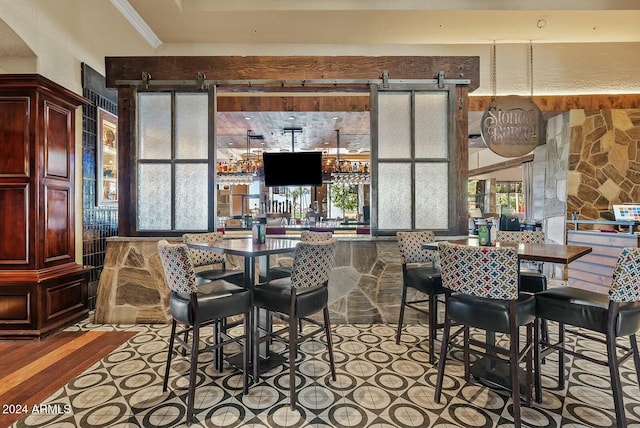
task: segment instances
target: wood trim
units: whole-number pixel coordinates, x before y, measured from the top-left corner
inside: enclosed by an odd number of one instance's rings
[[[306,96],[302,97],[294,96],[237,96],[235,97],[225,96],[217,98],[217,112],[249,112],[253,111],[268,112],[280,112],[284,111],[291,112],[361,112],[370,111],[370,101],[369,92],[364,96],[344,95],[330,96]]]
[[[518,166],[524,163],[533,161],[534,157],[532,153],[524,156],[493,164],[487,166],[474,169],[467,172],[469,177],[488,173],[504,169]]]
[[[560,112],[575,109],[595,110],[604,109],[635,109],[640,108],[640,94],[595,94],[587,95],[536,96],[532,98],[535,104],[544,112]],[[490,96],[475,96],[471,95],[469,98],[469,111],[486,111],[492,100],[494,98]]]
[[[198,73],[204,73],[207,80],[308,79],[380,79],[383,72],[388,70],[390,79],[435,79],[440,71],[444,72],[445,78],[456,79],[470,79],[469,91],[479,88],[479,56],[245,56],[174,56],[170,57],[154,56],[152,57],[105,57],[106,81],[107,87],[116,87],[116,80],[140,80],[143,72],[150,73],[153,80],[195,80]]]

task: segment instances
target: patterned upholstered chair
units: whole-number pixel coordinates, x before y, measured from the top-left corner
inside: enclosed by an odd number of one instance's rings
[[[295,376],[297,347],[299,342],[324,330],[326,340],[332,378],[336,380],[328,306],[328,286],[329,276],[334,263],[337,241],[333,238],[328,240],[315,242],[301,241],[296,246],[291,276],[272,280],[254,287],[254,308],[269,310],[271,316],[276,316],[288,322],[288,326],[260,337],[257,324],[254,324],[254,361],[259,362],[257,352],[261,342],[275,339],[288,342],[289,352],[289,369],[290,407],[295,410],[296,402],[296,381]],[[298,337],[297,321],[302,319],[320,328]],[[322,310],[324,322],[318,322],[308,317]],[[254,378],[258,379],[259,371],[258,362],[254,366]]]
[[[435,394],[435,401],[440,403],[448,347],[453,346],[460,346],[454,338],[463,331],[463,340],[465,380],[470,381],[470,364],[469,351],[470,345],[490,352],[495,360],[508,363],[510,370],[511,390],[514,424],[517,428],[521,425],[519,367],[519,363],[524,360],[526,364],[526,391],[525,396],[527,405],[531,404],[532,396],[533,372],[532,368],[534,343],[533,336],[535,321],[535,299],[533,294],[518,292],[518,257],[515,249],[506,247],[485,247],[454,245],[447,243],[439,243],[442,281],[443,286],[448,289],[447,294],[443,337],[443,344],[441,348]],[[505,348],[472,338],[470,334],[470,327],[486,331],[509,334],[509,348]],[[520,326],[526,326],[526,344],[520,349],[519,330]],[[452,321],[462,325],[455,333],[451,334]]]
[[[185,348],[189,348],[188,344],[178,336],[184,332],[192,332],[186,421],[189,425],[193,421],[193,415],[196,377],[200,340],[200,327],[215,323],[223,318],[235,315],[243,315],[244,335],[216,342],[211,349],[218,349],[232,342],[244,341],[243,352],[243,390],[246,395],[248,388],[248,350],[250,329],[251,297],[250,291],[223,280],[212,281],[196,286],[196,276],[189,250],[185,244],[171,244],[162,239],[157,245],[167,285],[171,290],[169,304],[173,319],[163,386],[163,391],[167,390],[170,369],[175,342]],[[182,331],[177,331],[177,323],[185,326]]]
[[[543,356],[555,350],[559,351],[559,361],[564,362],[564,353],[580,358],[584,358],[594,363],[609,367],[610,379],[614,402],[617,427],[627,427],[619,370],[619,364],[633,354],[638,383],[640,384],[640,356],[638,352],[636,333],[640,328],[640,248],[624,248],[618,257],[608,295],[572,287],[563,287],[553,288],[536,294],[537,317],[545,320],[558,322],[559,326],[558,343],[541,342]],[[580,332],[572,332],[583,338],[606,344],[608,360],[598,359],[564,348],[565,330],[565,323],[580,328]],[[564,389],[564,365],[559,363],[558,384],[560,389]],[[617,344],[617,337],[629,336],[630,347]],[[625,354],[618,358],[618,348]],[[605,335],[604,339],[600,336],[596,336],[593,332]]]
[[[244,281],[244,273],[240,270],[230,270],[226,269],[226,261],[225,254],[212,251],[189,248],[190,255],[196,270],[196,275],[198,279],[211,280],[224,279],[237,285],[242,285]],[[196,243],[200,244],[221,242],[223,239],[223,234],[218,232],[207,232],[203,233],[189,233],[181,235],[185,244],[190,243]]]
[[[541,273],[542,264],[538,262],[534,262],[522,261],[520,268],[520,291],[534,293],[542,291],[547,289],[547,283],[545,275]],[[545,244],[545,236],[543,231],[497,231],[497,241],[507,242]]]
[[[302,230],[300,235],[300,239],[304,242],[315,242],[324,241],[328,240],[332,238],[332,232],[318,232],[306,230]],[[268,278],[263,278],[262,281],[270,280],[280,278],[286,277],[291,275],[291,266],[278,266],[269,269],[268,274]]]
[[[429,315],[429,360],[431,364],[435,363],[435,353],[434,348],[437,329],[444,325],[438,323],[437,310],[438,296],[444,296],[445,291],[442,285],[439,269],[437,267],[437,251],[423,249],[421,245],[436,241],[432,231],[412,231],[410,232],[400,232],[396,233],[402,264],[403,274],[403,285],[399,317],[395,343],[400,344],[401,333],[404,320],[405,306]],[[407,300],[409,287],[427,296],[427,299],[418,297],[414,300]],[[428,311],[419,305],[428,301]]]

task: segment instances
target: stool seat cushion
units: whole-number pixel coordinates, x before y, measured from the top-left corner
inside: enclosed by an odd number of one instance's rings
[[[407,267],[406,272],[406,285],[420,291],[428,295],[443,294],[445,290],[442,285],[441,274],[439,270],[429,266],[423,267]]]
[[[196,293],[198,304],[198,310],[201,323],[234,315],[250,311],[251,307],[251,291],[244,288],[223,280],[217,280],[199,285]],[[170,298],[170,309],[173,316],[177,321],[193,326],[192,314],[189,308],[190,297],[189,293],[182,293],[172,292]]]
[[[273,280],[263,284],[257,285],[254,289],[254,306],[294,316],[297,318],[305,317],[315,313],[321,310],[327,305],[328,299],[328,287],[322,286],[298,289],[297,292],[296,314],[290,314],[291,310],[291,293],[295,290],[292,286],[291,277],[286,277]]]
[[[539,318],[560,322],[602,333],[607,333],[607,324],[609,301],[608,295],[569,286],[554,288],[535,294],[536,302],[536,311]],[[640,329],[640,302],[622,302],[619,307],[619,313],[615,330],[616,337],[632,335]]]
[[[543,291],[547,289],[547,280],[545,275],[541,273],[536,270],[530,269],[520,269],[520,283],[519,290],[522,292],[533,293],[537,293]]]
[[[291,267],[287,266],[277,266],[279,267],[274,267],[269,269],[269,279],[277,279],[287,277],[291,275],[292,269]]]
[[[200,269],[196,268],[195,272],[198,279],[213,281],[223,279],[236,285],[240,286],[244,284],[244,272],[239,270],[215,269]]]
[[[489,331],[505,333],[509,333],[509,301],[475,296],[461,293],[454,293],[448,298],[446,303],[448,314],[452,319],[463,324]],[[532,322],[535,318],[535,300],[534,295],[527,293],[520,293],[516,305],[516,325],[521,326]]]

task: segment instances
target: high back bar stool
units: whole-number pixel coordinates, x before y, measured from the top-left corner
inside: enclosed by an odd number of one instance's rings
[[[295,410],[296,402],[296,385],[295,378],[297,349],[298,343],[322,331],[325,332],[332,379],[336,380],[335,368],[332,347],[331,329],[328,306],[328,288],[329,276],[334,263],[337,241],[333,238],[328,240],[315,242],[301,241],[296,246],[291,276],[272,280],[256,286],[254,290],[254,308],[270,310],[270,314],[288,322],[287,327],[265,334],[260,338],[257,324],[253,324],[254,350],[253,358],[254,364],[254,378],[259,379],[259,362],[258,349],[261,342],[276,339],[287,342],[289,347],[289,369],[290,407]],[[298,338],[297,324],[300,319],[320,327]],[[323,323],[308,318],[319,311],[323,312]]]
[[[325,241],[331,239],[334,233],[326,231],[319,232],[307,230],[303,230],[300,234],[301,241],[306,242],[314,242]],[[279,266],[268,269],[268,278],[265,278],[265,280],[269,280],[286,277],[291,275],[291,266]]]
[[[163,391],[167,390],[170,369],[175,342],[188,350],[189,344],[179,336],[186,332],[192,332],[186,422],[191,425],[193,418],[195,388],[200,339],[200,327],[217,324],[220,320],[230,316],[242,315],[244,331],[242,335],[224,340],[214,340],[214,345],[209,349],[216,350],[232,342],[243,343],[243,394],[248,392],[248,380],[250,333],[251,295],[250,291],[223,280],[210,281],[196,287],[196,276],[189,250],[185,244],[171,244],[164,240],[160,240],[157,245],[167,285],[171,290],[169,304],[172,317],[172,325],[163,385]],[[178,322],[186,326],[182,331],[177,331]]]
[[[438,368],[435,395],[435,401],[440,403],[448,346],[459,346],[454,339],[462,332],[464,357],[465,381],[470,381],[470,366],[469,349],[470,345],[485,350],[494,360],[502,360],[509,364],[514,423],[517,428],[521,426],[519,363],[524,360],[526,364],[526,390],[525,397],[527,405],[531,405],[533,378],[533,333],[535,321],[535,300],[532,294],[518,292],[518,257],[515,249],[507,247],[483,247],[456,245],[445,243],[439,243],[442,283],[447,290],[443,338]],[[469,327],[493,332],[509,334],[509,349],[471,338]],[[519,331],[520,326],[526,326],[526,344],[520,350]],[[451,334],[452,321],[462,325],[455,333]]]
[[[543,263],[539,262],[535,262],[535,268],[527,267],[532,263],[525,260],[521,260],[520,265],[520,292],[537,293],[547,289],[547,278],[542,272]],[[497,241],[502,242],[524,243],[545,244],[545,235],[543,231],[505,231],[501,230],[497,232]],[[541,333],[543,340],[547,340],[548,334],[548,329],[546,321],[542,321],[541,329]]]
[[[615,408],[617,427],[627,427],[619,370],[619,365],[633,355],[638,383],[640,384],[640,356],[638,352],[636,333],[640,328],[640,248],[624,248],[618,257],[608,295],[567,286],[554,288],[535,294],[537,315],[540,319],[558,322],[558,342],[541,341],[541,351],[537,358],[557,350],[559,354],[558,388],[564,390],[564,353],[569,354],[609,368],[611,386]],[[568,331],[582,338],[606,344],[607,359],[598,359],[564,348],[565,335]],[[617,337],[629,336],[630,348],[617,343]],[[565,323],[589,332],[564,330]],[[625,352],[618,358],[618,348]],[[595,336],[594,332],[606,336]]]
[[[226,259],[224,254],[213,251],[189,248],[189,252],[195,268],[197,277],[208,280],[224,279],[237,285],[242,285],[244,280],[244,273],[240,270],[230,270],[226,268]],[[203,233],[187,233],[182,235],[183,243],[212,244],[223,241],[224,235],[219,232],[205,232]]]
[[[546,276],[541,272],[542,264],[537,261],[534,269],[526,267],[527,261],[522,261],[520,268],[520,291],[536,293],[547,289],[547,283]],[[543,231],[497,231],[497,241],[502,242],[524,243],[545,244],[545,235]]]
[[[442,285],[440,272],[437,266],[437,251],[423,249],[422,245],[434,242],[435,238],[432,231],[412,231],[410,232],[397,232],[396,235],[401,258],[403,274],[403,285],[399,317],[396,338],[396,344],[400,343],[401,334],[404,318],[405,306],[422,313],[429,314],[429,360],[432,365],[435,361],[435,341],[437,329],[444,325],[438,323],[437,310],[438,296],[444,296],[445,291]],[[409,287],[427,296],[427,298],[417,298],[413,300],[407,300]],[[428,312],[418,305],[428,302]]]

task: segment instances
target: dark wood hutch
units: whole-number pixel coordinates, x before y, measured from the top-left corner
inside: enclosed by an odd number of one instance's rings
[[[86,316],[88,309],[87,298],[88,270],[75,262],[75,115],[77,107],[90,101],[39,75],[31,74],[10,75],[0,75],[0,238],[0,339],[38,339]]]

